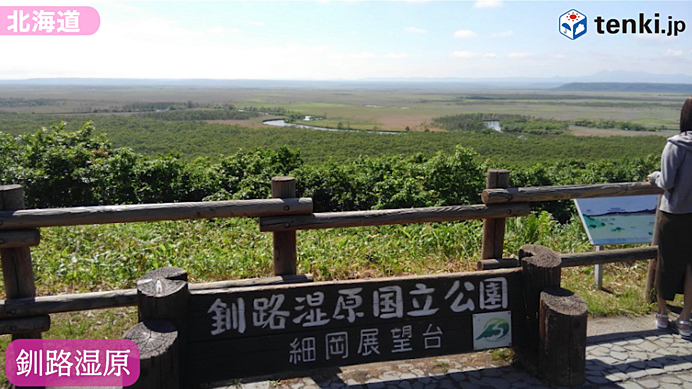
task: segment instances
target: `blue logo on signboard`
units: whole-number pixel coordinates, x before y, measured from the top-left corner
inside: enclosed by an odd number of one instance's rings
[[[559,30],[561,34],[572,40],[579,38],[587,32],[587,17],[583,14],[576,10],[573,9],[559,16]]]

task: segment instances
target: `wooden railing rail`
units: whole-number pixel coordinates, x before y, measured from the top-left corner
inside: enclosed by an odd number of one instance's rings
[[[483,191],[481,197],[484,204],[498,204],[566,200],[580,198],[587,198],[606,197],[662,194],[663,190],[644,182],[629,182],[627,183],[617,183],[582,185],[550,186],[532,187],[526,187],[502,189],[487,189]]]
[[[15,299],[6,301],[0,300],[0,319],[8,319],[67,312],[137,306],[137,289],[123,289],[100,292],[96,292],[47,296],[41,296],[34,298]],[[300,275],[278,276],[272,277],[222,281],[189,284],[190,291],[216,290],[221,289],[282,284],[291,284],[309,282],[313,280],[312,274],[302,274]],[[0,326],[0,335],[4,333]]]
[[[223,218],[236,217],[255,217],[285,215],[310,214],[313,210],[312,198],[277,198],[269,199],[171,203],[151,204],[121,205],[98,206],[4,211],[0,212],[0,230],[12,230],[29,229],[43,227],[141,222],[149,222],[171,220]]]
[[[591,265],[630,261],[656,259],[658,254],[658,246],[623,249],[567,254],[562,254],[561,257],[562,262],[560,267],[592,266]],[[481,260],[477,262],[477,270],[486,270],[517,267],[520,264],[516,258],[505,258],[501,259],[493,259]]]
[[[611,250],[569,254],[562,255],[562,267],[590,266],[592,265],[641,260],[647,260],[656,259],[658,254],[658,246],[652,246],[648,247],[623,249],[615,249]]]
[[[260,217],[260,230],[264,232],[355,227],[416,223],[453,221],[494,218],[502,218],[528,215],[530,211],[528,204],[496,205],[495,206],[477,205],[395,209],[363,211],[316,213],[304,215],[285,217]]]

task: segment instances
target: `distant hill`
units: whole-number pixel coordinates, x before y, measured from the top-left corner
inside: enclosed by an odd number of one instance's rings
[[[601,71],[590,75],[541,77],[440,77],[382,78],[366,78],[354,80],[335,79],[325,80],[217,79],[149,79],[127,78],[50,78],[18,79],[2,79],[0,74],[0,87],[59,87],[63,86],[93,88],[104,87],[108,88],[119,87],[160,87],[179,88],[183,87],[200,88],[281,88],[331,89],[348,88],[393,89],[532,89],[540,90],[570,87],[574,85],[611,85],[625,84],[630,85],[646,85],[646,89],[561,89],[571,91],[622,91],[671,92],[692,93],[692,76],[683,74],[657,74],[642,72],[619,71]],[[670,90],[671,85],[676,85],[684,90]],[[654,84],[656,89],[650,89]]]
[[[585,216],[594,217],[612,216],[619,215],[639,215],[654,214],[656,213],[656,209],[645,209],[640,211],[630,212],[625,211],[623,212],[615,211],[598,214],[591,214]]]
[[[692,94],[692,84],[653,83],[631,83],[609,82],[576,82],[562,85],[553,89],[561,91],[577,91],[600,92],[659,92]]]

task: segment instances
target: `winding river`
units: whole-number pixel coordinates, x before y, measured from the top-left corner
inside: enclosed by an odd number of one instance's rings
[[[314,126],[302,124],[287,123],[284,119],[275,119],[263,121],[263,124],[280,127],[289,127],[311,129],[320,131],[343,132],[352,132],[369,133],[387,135],[401,135],[403,132],[381,131],[362,130],[344,129],[339,129],[323,127]],[[484,123],[486,127],[502,133],[499,121],[485,121]]]
[[[322,131],[341,132],[350,132],[369,133],[385,135],[401,135],[401,132],[379,131],[362,130],[344,129],[339,129],[322,127],[300,124],[287,123],[282,119],[276,119],[274,120],[268,120],[263,122],[263,124],[274,126],[283,127],[287,127],[302,128]]]

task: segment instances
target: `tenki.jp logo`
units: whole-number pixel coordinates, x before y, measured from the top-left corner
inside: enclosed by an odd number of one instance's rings
[[[659,13],[654,13],[654,18],[647,18],[644,13],[639,13],[637,17],[621,18],[623,19],[613,18],[607,19],[601,16],[597,16],[594,20],[596,33],[600,35],[609,34],[609,35],[624,34],[637,34],[641,35],[656,34],[668,36],[677,36],[685,31],[686,25],[683,20],[676,20],[671,16],[667,16],[667,21],[659,19],[662,15]],[[587,17],[582,13],[574,9],[572,9],[559,16],[558,29],[561,34],[569,39],[574,40],[584,35],[587,31]]]
[[[572,40],[574,40],[584,35],[587,31],[587,17],[582,13],[574,9],[573,9],[559,16],[559,30],[561,34]]]

